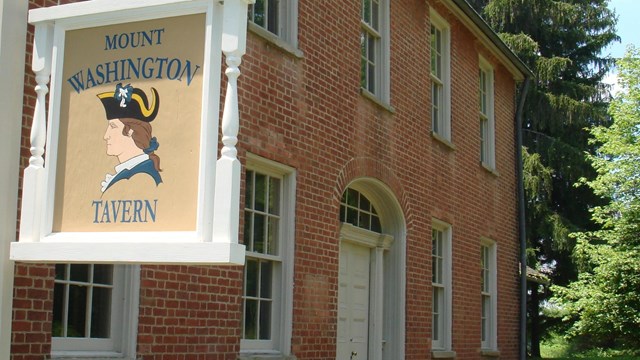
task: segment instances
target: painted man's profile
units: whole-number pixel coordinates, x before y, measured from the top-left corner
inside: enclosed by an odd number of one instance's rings
[[[159,94],[155,88],[151,87],[151,97],[150,102],[143,90],[119,83],[114,91],[104,92],[97,95],[103,105],[108,123],[103,138],[106,142],[106,155],[117,157],[119,164],[115,166],[115,174],[107,174],[101,185],[102,193],[106,192],[111,186],[122,180],[128,180],[135,176],[150,176],[158,186],[162,181],[160,174],[160,159],[155,152],[159,146],[157,139],[152,136],[152,128],[150,124],[157,116],[160,103]]]

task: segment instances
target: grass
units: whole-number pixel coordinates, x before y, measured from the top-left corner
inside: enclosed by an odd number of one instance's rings
[[[638,351],[631,351],[606,349],[592,349],[584,351],[577,351],[573,345],[560,335],[555,335],[541,344],[541,359],[547,359],[570,360],[578,359],[585,360],[608,359],[625,360],[640,360],[640,356],[633,353],[638,354]]]

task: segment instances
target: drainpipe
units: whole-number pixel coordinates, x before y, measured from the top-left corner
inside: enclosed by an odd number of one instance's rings
[[[530,80],[529,77],[525,77],[521,88],[520,97],[515,117],[516,133],[516,147],[517,181],[518,211],[520,250],[520,291],[520,349],[519,360],[526,360],[527,354],[527,338],[526,334],[527,316],[527,268],[526,249],[525,214],[525,203],[523,177],[522,146],[523,142],[522,137],[522,123],[523,109],[527,94]]]

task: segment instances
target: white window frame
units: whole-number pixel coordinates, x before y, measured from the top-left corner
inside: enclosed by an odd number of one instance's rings
[[[497,245],[493,240],[482,238],[480,247],[481,267],[480,266],[482,283],[481,287],[481,350],[497,351],[497,257]]]
[[[451,351],[452,317],[452,229],[451,225],[433,218],[432,223],[432,246],[434,232],[438,232],[441,236],[441,251],[439,251],[439,257],[441,261],[440,272],[441,270],[440,279],[434,281],[433,271],[437,268],[433,262],[436,258],[432,247],[432,290],[435,295],[435,288],[441,288],[442,294],[439,303],[440,314],[438,323],[432,323],[432,349],[434,352],[445,351]],[[440,335],[440,339],[434,339],[436,332]],[[433,314],[434,304],[432,304],[432,321],[434,317]],[[432,300],[435,300],[433,295]]]
[[[111,338],[107,339],[75,338],[52,337],[51,343],[52,347],[51,357],[55,359],[71,358],[76,359],[90,359],[98,357],[106,357],[132,360],[136,358],[136,342],[138,319],[140,280],[140,265],[113,265],[113,282],[111,316]]]
[[[294,245],[294,219],[296,178],[294,169],[276,162],[251,154],[247,154],[246,169],[262,174],[281,179],[279,238],[278,248],[281,252],[276,256],[252,252],[247,249],[246,258],[263,259],[277,262],[278,266],[273,266],[272,281],[273,306],[271,314],[271,340],[255,340],[241,339],[240,350],[242,358],[250,358],[252,354],[266,354],[286,356],[290,355],[291,348],[293,294],[293,267]],[[242,320],[244,321],[244,308]]]
[[[491,170],[495,170],[495,125],[494,104],[495,100],[494,89],[494,70],[490,63],[481,56],[479,59],[479,100],[480,142],[480,160],[483,166]]]
[[[451,58],[450,54],[451,34],[450,25],[434,9],[430,9],[431,28],[430,35],[435,31],[440,35],[439,47],[434,48],[433,44],[430,45],[431,56],[429,69],[431,82],[431,109],[432,133],[437,137],[449,142],[451,142],[451,87],[450,66]],[[433,60],[439,55],[440,66],[434,66]]]
[[[390,103],[390,53],[389,6],[389,0],[361,0],[361,50],[365,35],[375,38],[375,49],[373,53],[373,60],[361,53],[361,61],[370,64],[372,61],[374,65],[374,70],[371,75],[367,70],[361,76],[361,91],[363,95],[374,100],[377,100],[386,105]],[[372,24],[366,22],[364,18],[364,2],[371,2],[372,6],[377,2],[378,10],[378,21],[377,28]],[[371,80],[373,80],[373,86],[369,86]]]
[[[277,20],[276,29],[271,30],[259,24],[255,23],[251,17],[252,9],[256,4],[250,4],[248,14],[250,23],[280,39],[296,49],[298,44],[297,38],[298,28],[298,0],[272,0],[277,3],[275,11],[277,11]],[[268,0],[264,0],[267,12],[272,11],[274,9],[269,9]],[[257,30],[254,27],[253,30]]]

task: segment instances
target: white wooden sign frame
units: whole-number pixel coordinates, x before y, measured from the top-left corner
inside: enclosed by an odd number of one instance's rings
[[[239,124],[237,96],[237,80],[241,58],[245,51],[247,5],[254,0],[227,0],[223,1],[201,0],[95,0],[32,10],[28,21],[35,26],[32,68],[36,76],[37,97],[31,135],[31,158],[24,174],[19,241],[11,244],[10,258],[16,261],[37,262],[199,264],[244,264],[245,247],[238,243],[240,168],[235,147]],[[65,38],[66,31],[94,27],[193,14],[205,14],[206,28],[204,57],[196,230],[190,231],[146,232],[52,232],[53,220],[61,88]],[[221,122],[223,147],[220,158],[216,161],[220,90],[220,73],[222,53],[226,56],[228,84],[223,117]],[[52,91],[49,96],[49,109],[45,112],[45,97],[48,92],[49,78]],[[43,158],[46,138],[46,164]]]

